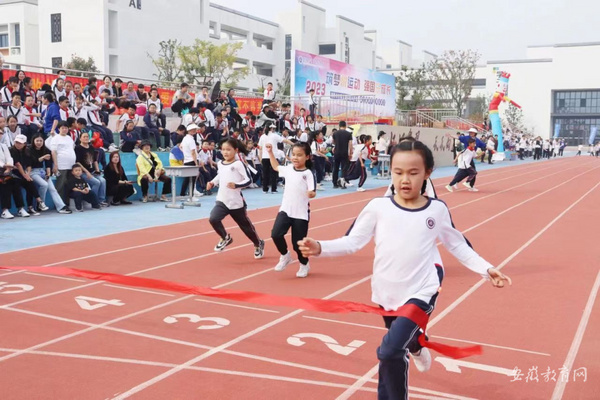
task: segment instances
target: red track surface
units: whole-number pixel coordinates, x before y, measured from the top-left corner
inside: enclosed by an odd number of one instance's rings
[[[0,359],[0,384],[3,399],[372,399],[376,398],[376,349],[385,331],[380,316],[356,314],[335,315],[222,301],[114,286],[100,282],[0,271]],[[438,190],[451,209],[456,226],[466,234],[478,252],[513,278],[513,287],[500,290],[492,288],[442,250],[446,273],[443,290],[429,326],[433,340],[454,345],[483,344],[484,354],[456,362],[435,354],[431,371],[422,375],[411,367],[411,398],[428,399],[566,399],[597,399],[600,388],[600,318],[593,308],[600,281],[596,229],[600,216],[600,162],[581,157],[486,171],[478,177],[479,194],[462,191],[451,194]],[[237,228],[229,228],[236,241],[223,255],[212,252],[216,236],[205,219],[181,224],[4,254],[0,265],[57,265],[212,286],[307,297],[332,298],[369,303],[372,246],[344,259],[313,259],[309,279],[295,279],[295,264],[281,274],[271,271],[279,256],[270,240],[264,260],[253,260],[252,247]],[[374,193],[370,191],[313,201],[310,236],[322,239],[340,237]],[[268,237],[276,211],[272,208],[250,212],[262,237]],[[81,296],[120,301],[87,311],[74,298]],[[300,347],[288,343],[288,338],[300,333],[327,334],[331,339],[304,338]],[[573,380],[573,370],[587,367],[587,382]],[[537,367],[539,382],[526,381],[530,369]],[[563,365],[569,369],[568,382],[561,383],[560,370]],[[510,375],[516,366],[524,375],[515,383]],[[542,374],[548,367],[557,374],[547,382]],[[5,284],[29,284],[21,294],[21,288]],[[169,320],[164,319],[177,314],[193,314]],[[448,178],[435,181],[441,189]],[[196,316],[228,320],[198,320]],[[226,325],[216,329],[201,329],[219,324]]]

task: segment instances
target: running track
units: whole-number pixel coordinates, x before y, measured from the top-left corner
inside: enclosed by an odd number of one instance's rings
[[[336,315],[246,304],[112,285],[95,281],[0,270],[0,384],[7,399],[376,399],[376,349],[385,331],[380,317],[360,314]],[[514,286],[499,291],[462,266],[442,248],[446,274],[443,290],[428,328],[432,340],[455,345],[483,344],[484,355],[456,361],[435,355],[431,371],[421,375],[411,364],[411,399],[598,399],[600,363],[600,315],[593,312],[600,283],[596,227],[600,218],[600,163],[595,159],[579,157],[484,171],[478,178],[479,193],[445,191],[446,178],[434,181],[439,195],[449,206],[458,229],[462,230],[480,254],[512,277]],[[337,259],[312,259],[309,279],[295,279],[296,262],[281,274],[271,271],[279,256],[269,239],[264,260],[252,259],[252,246],[236,227],[229,227],[235,242],[222,255],[212,252],[216,237],[206,219],[180,224],[2,254],[0,265],[64,266],[225,288],[310,297],[369,302],[372,244],[352,257]],[[340,237],[370,198],[383,193],[383,189],[313,200],[310,236],[323,239]],[[277,209],[270,208],[250,212],[260,235],[268,237]],[[587,382],[580,376],[573,380],[574,369],[587,368]],[[522,372],[521,380],[513,382],[515,367]],[[536,368],[538,382],[525,379],[533,377]],[[300,339],[298,334],[314,334]],[[543,374],[549,368],[548,382]]]

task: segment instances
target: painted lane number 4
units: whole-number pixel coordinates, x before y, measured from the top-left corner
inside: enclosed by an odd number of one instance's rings
[[[109,300],[91,297],[85,296],[76,296],[75,300],[82,310],[86,310],[90,310],[89,311],[98,309],[109,305],[116,306],[122,306],[126,304],[117,299],[113,299]]]
[[[197,327],[197,329],[202,330],[211,330],[224,328],[230,324],[230,321],[224,318],[216,317],[202,317],[196,314],[174,314],[176,315],[171,315],[163,319],[164,322],[168,324],[173,324],[177,323],[181,319],[187,319],[191,323],[197,324],[203,321],[207,321],[215,324],[205,325],[202,324]]]
[[[30,291],[34,289],[34,286],[26,284],[10,284],[6,282],[0,282],[0,294],[17,294],[26,292]]]
[[[314,333],[299,333],[291,336],[287,338],[287,343],[293,346],[299,347],[304,345],[306,343],[301,339],[306,338],[313,338],[318,340],[324,343],[329,349],[338,354],[342,355],[347,356],[366,343],[365,341],[358,340],[354,340],[350,342],[347,346],[343,346],[338,343],[335,339],[329,336],[324,334]]]

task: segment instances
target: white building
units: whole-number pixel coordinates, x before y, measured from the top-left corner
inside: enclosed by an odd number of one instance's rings
[[[25,64],[31,64],[35,65],[39,63],[39,38],[37,4],[37,0],[0,0],[0,52],[7,61],[16,65]]]
[[[413,65],[411,46],[398,42],[399,46],[382,54],[378,52],[378,31],[365,29],[364,25],[338,14],[332,27],[326,24],[326,10],[303,0],[298,0],[296,8],[280,15],[277,22],[270,21],[203,0],[0,0],[0,48],[8,63],[14,65],[26,64],[57,68],[67,63],[74,54],[84,58],[93,57],[98,68],[104,73],[126,77],[153,79],[156,72],[148,53],[156,57],[161,40],[176,39],[189,46],[195,39],[209,40],[219,43],[230,41],[244,43],[233,68],[248,67],[250,74],[237,84],[239,89],[254,89],[282,79],[291,66],[296,49],[371,69],[383,69],[387,66]]]
[[[562,44],[527,47],[527,59],[488,61],[487,65],[477,68],[477,78],[486,82],[485,94],[491,96],[495,91],[497,71],[504,71],[511,74],[509,82],[509,97],[523,107],[524,123],[537,134],[545,138],[556,136],[567,138],[569,145],[587,144],[592,127],[600,127],[600,76],[596,68],[600,60],[600,42],[590,43]],[[485,93],[480,88],[479,93]]]

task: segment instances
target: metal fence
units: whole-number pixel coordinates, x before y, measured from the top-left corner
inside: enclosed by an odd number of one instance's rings
[[[458,113],[455,109],[420,109],[418,110],[398,110],[396,113],[396,121],[398,125],[407,126],[432,127],[444,127],[444,121],[450,118],[457,117]]]

